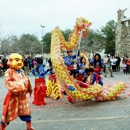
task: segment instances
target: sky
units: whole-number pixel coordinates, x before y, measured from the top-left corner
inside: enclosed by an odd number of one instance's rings
[[[80,17],[84,17],[90,21],[92,22],[91,30],[92,29],[96,30],[106,25],[107,22],[111,20],[115,20],[117,23],[117,12],[119,9],[123,10],[127,8],[128,9],[124,12],[126,17],[130,17],[130,0],[0,0],[0,36],[3,37],[13,35],[15,35],[19,37],[23,34],[31,34],[36,35],[39,39],[40,40],[42,36],[42,27],[39,25],[45,26],[45,28],[43,28],[43,35],[44,37],[45,33],[50,32],[57,26],[59,26],[61,30],[71,29],[75,26],[76,18]]]

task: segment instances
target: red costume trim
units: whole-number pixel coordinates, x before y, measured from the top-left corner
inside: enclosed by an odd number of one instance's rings
[[[54,83],[56,83],[56,75],[54,74],[50,74],[49,76],[49,80],[53,79]]]
[[[9,102],[12,97],[13,94],[10,92],[8,92],[4,100],[4,104],[3,102],[4,107],[3,112],[3,116],[5,116],[5,118],[8,110],[8,108]]]
[[[86,84],[83,82],[84,78],[82,75],[78,75],[76,78],[78,81],[77,81],[79,86],[83,88],[88,88],[89,86],[87,82],[86,83]],[[81,82],[78,82],[79,80]]]

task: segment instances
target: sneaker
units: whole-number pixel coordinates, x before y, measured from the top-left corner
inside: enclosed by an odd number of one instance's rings
[[[110,76],[113,77],[115,76]]]

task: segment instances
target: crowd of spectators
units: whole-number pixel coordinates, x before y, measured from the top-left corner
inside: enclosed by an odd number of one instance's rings
[[[113,77],[113,73],[117,72],[122,71],[122,73],[126,74],[130,73],[130,59],[126,53],[122,59],[121,59],[119,55],[119,54],[114,56],[106,55],[104,56],[102,60],[104,63],[104,76],[107,77],[107,75],[110,71],[110,76]],[[23,70],[24,69],[26,74],[29,75],[29,72],[33,69],[31,68],[35,68],[37,64],[37,59],[36,57],[32,58],[31,56],[23,56],[24,62],[24,66]],[[5,56],[0,56],[0,76],[4,74],[4,73],[8,68],[7,64],[8,58]],[[45,67],[45,64],[48,64],[48,60],[47,58],[43,58],[43,64]],[[77,71],[76,69],[73,71]],[[75,63],[77,62],[76,60]],[[78,58],[77,59],[78,61]]]
[[[32,58],[31,56],[23,56],[24,68],[23,68],[25,71],[26,75],[29,75],[30,71],[31,73],[32,68],[35,68],[37,64],[37,58],[36,57]],[[7,61],[8,63],[8,58],[5,56],[0,56],[0,75],[1,77],[8,68]],[[47,61],[47,59],[45,58],[43,58],[43,65],[45,65]]]
[[[113,56],[105,55],[103,59],[104,64],[104,68],[105,78],[109,70],[111,75],[113,75],[111,74],[117,72],[122,71],[123,74],[127,74],[130,73],[130,59],[127,55],[126,53],[122,59],[121,59],[119,55],[120,54]]]

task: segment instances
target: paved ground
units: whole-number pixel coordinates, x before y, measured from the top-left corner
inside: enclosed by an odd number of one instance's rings
[[[56,101],[52,98],[46,98],[46,103],[48,104],[43,107],[36,107],[33,105],[31,103],[33,99],[29,97],[29,101],[32,109],[32,114],[33,126],[34,126],[36,130],[130,130],[130,96],[128,96],[130,93],[129,86],[128,89],[118,97],[118,99],[114,101],[101,102],[89,101],[76,101],[75,104],[68,104],[67,101],[66,96],[63,96],[63,100],[60,100]],[[130,81],[129,83],[130,78],[130,74],[125,75],[120,72],[116,73],[114,73],[114,77],[110,77],[104,78],[105,85],[106,84],[110,84],[112,83],[120,80],[126,82],[130,87]],[[25,123],[23,122],[18,118],[10,124],[7,128],[7,130],[25,130]],[[2,103],[5,95],[7,91],[4,86],[3,79],[4,81],[3,77],[0,77],[0,88],[1,86],[0,93],[0,115],[1,117]],[[31,75],[29,75],[32,85],[34,85],[34,77]]]

